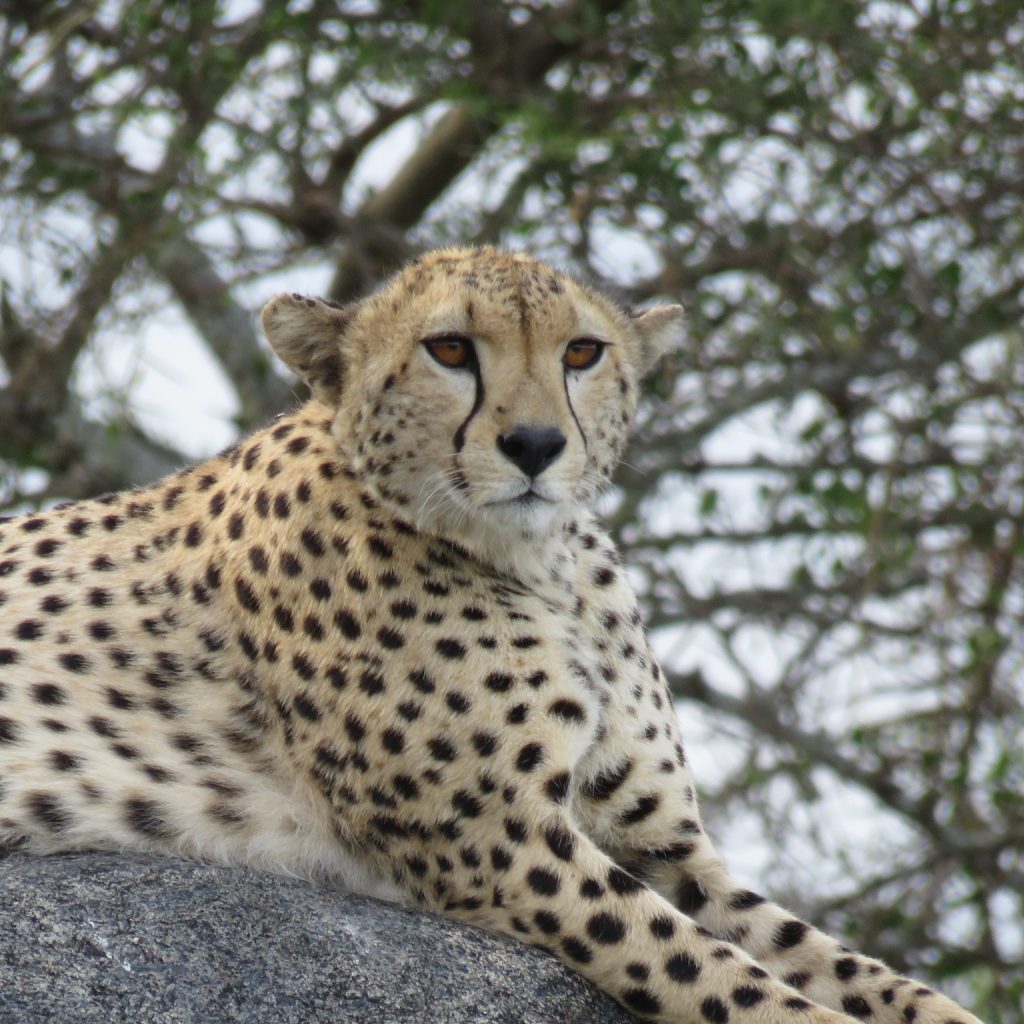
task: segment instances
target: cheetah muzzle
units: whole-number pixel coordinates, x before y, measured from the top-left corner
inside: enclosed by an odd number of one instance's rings
[[[295,873],[326,883],[415,904],[543,946],[645,1019],[702,1024],[822,1024],[854,1018],[892,1024],[978,1024],[949,1000],[854,952],[732,881],[703,829],[673,706],[614,547],[588,508],[609,479],[626,440],[642,374],[682,336],[681,308],[663,305],[635,315],[540,261],[490,249],[456,249],[427,254],[361,302],[345,307],[298,295],[279,296],[262,313],[270,344],[313,392],[308,403],[215,458],[150,487],[10,520],[0,526],[0,843],[42,852],[77,849],[155,851]]]

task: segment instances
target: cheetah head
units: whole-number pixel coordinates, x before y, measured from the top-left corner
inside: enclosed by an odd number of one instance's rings
[[[469,541],[502,542],[548,536],[593,499],[608,481],[625,442],[637,398],[639,378],[682,336],[682,307],[658,306],[633,315],[570,277],[528,256],[489,249],[441,249],[413,262],[366,299],[345,307],[298,295],[279,295],[263,309],[263,325],[274,349],[334,411],[336,439],[357,472],[386,500],[401,507],[421,527]]]

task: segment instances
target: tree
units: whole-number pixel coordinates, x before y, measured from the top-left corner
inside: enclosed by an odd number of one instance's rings
[[[1024,538],[1024,334],[1022,330],[1024,181],[1024,12],[1010,0],[892,0],[864,5],[792,0],[536,0],[514,3],[355,0],[0,2],[0,231],[0,500],[12,508],[142,483],[182,464],[182,454],[139,424],[129,400],[97,402],[77,375],[92,346],[137,330],[167,303],[179,308],[232,387],[239,431],[260,423],[291,401],[295,386],[278,373],[255,329],[254,308],[280,285],[318,274],[335,300],[355,297],[411,253],[455,240],[520,246],[575,268],[629,301],[680,298],[690,310],[690,341],[654,381],[639,435],[606,508],[636,574],[659,651],[678,694],[691,747],[713,751],[704,803],[722,844],[742,852],[751,820],[772,839],[757,867],[775,894],[900,966],[939,979],[994,1021],[1021,1021],[1024,869]]]

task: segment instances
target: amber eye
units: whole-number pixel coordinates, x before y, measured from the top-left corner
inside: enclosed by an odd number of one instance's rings
[[[606,346],[603,342],[589,338],[580,338],[569,343],[563,357],[563,362],[566,367],[575,370],[581,370],[588,369],[595,365],[600,359]]]
[[[469,339],[456,335],[444,335],[422,341],[424,346],[434,359],[442,365],[449,368],[465,368],[471,366],[475,359],[474,349]]]

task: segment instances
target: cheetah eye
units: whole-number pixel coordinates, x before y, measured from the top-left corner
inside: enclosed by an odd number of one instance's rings
[[[606,347],[605,343],[593,338],[580,338],[570,342],[563,356],[563,363],[567,368],[575,370],[584,370],[595,366],[600,360]]]
[[[475,363],[475,352],[471,341],[459,335],[449,334],[426,339],[422,343],[431,356],[444,367],[453,369],[468,368]]]

